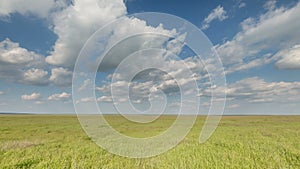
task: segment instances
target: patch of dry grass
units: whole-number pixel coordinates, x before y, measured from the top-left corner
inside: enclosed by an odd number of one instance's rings
[[[12,141],[8,141],[1,143],[0,144],[0,149],[4,151],[14,149],[22,149],[30,147],[35,146],[42,144],[43,143],[39,140],[30,141],[28,140],[14,140]]]

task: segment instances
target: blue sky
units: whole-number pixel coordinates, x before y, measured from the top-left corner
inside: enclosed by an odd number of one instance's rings
[[[217,91],[226,90],[227,98],[225,114],[300,114],[300,23],[298,19],[300,15],[300,2],[296,0],[261,1],[257,0],[204,1],[154,0],[128,0],[124,2],[120,0],[111,1],[99,0],[91,0],[85,1],[75,0],[71,3],[66,0],[57,1],[49,0],[38,2],[31,0],[27,2],[19,0],[5,0],[0,2],[0,112],[66,113],[74,113],[72,97],[72,74],[75,62],[80,50],[91,35],[97,30],[111,21],[130,14],[145,12],[159,12],[172,14],[187,20],[202,30],[209,39],[223,62],[227,81],[227,89],[223,89],[219,86],[212,88]],[[119,72],[118,77],[114,83],[109,84],[115,65],[121,61],[117,56],[124,53],[130,54],[134,50],[141,49],[141,40],[150,41],[145,36],[138,39],[129,39],[130,46],[125,48],[120,45],[113,53],[115,55],[109,55],[102,65],[111,69],[103,71],[99,69],[96,80],[96,94],[98,102],[106,112],[113,112],[110,86],[122,86],[127,72]],[[173,105],[178,105],[178,91],[174,82],[168,77],[160,78],[164,74],[153,71],[157,80],[151,79],[145,71],[142,78],[132,83],[133,93],[131,93],[133,104],[143,110],[149,107],[149,90],[154,91],[153,96],[155,100],[156,89],[161,89],[171,101],[167,104],[171,110]],[[172,35],[179,39],[185,37],[165,29],[145,24],[140,20],[134,20],[134,18],[127,18],[126,23],[121,24],[115,31],[121,31],[121,27],[129,32],[139,30],[161,32]],[[186,64],[195,65],[192,71],[203,78],[196,79],[200,84],[205,82],[205,72],[201,72],[202,65],[192,56],[188,57],[183,57],[186,50],[179,45],[170,50],[178,49],[178,55]],[[200,86],[199,94],[204,114],[209,104],[209,95],[211,88]],[[173,39],[156,38],[150,39],[161,44],[160,48],[168,48],[166,44]],[[178,62],[173,62],[172,69],[179,70],[183,69]],[[74,102],[86,103],[91,102],[92,98],[83,98]],[[161,63],[159,56],[155,56],[149,61]],[[123,105],[121,97],[115,104]],[[121,32],[114,38],[120,38],[123,36]],[[91,83],[87,78],[85,87]],[[190,79],[181,77],[183,82]],[[31,5],[30,1],[36,5]]]

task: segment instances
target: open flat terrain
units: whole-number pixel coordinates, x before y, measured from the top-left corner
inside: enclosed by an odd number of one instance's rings
[[[199,133],[202,127],[205,117],[198,117],[196,124],[187,137],[176,147],[167,152],[156,157],[143,159],[130,159],[114,155],[107,152],[96,145],[83,131],[76,117],[71,115],[0,115],[0,168],[164,168],[181,168],[254,168],[300,168],[300,116],[227,116],[223,117],[219,126],[211,138],[203,144],[198,143]],[[106,116],[107,120],[117,129],[121,132],[130,136],[143,137],[154,135],[166,129],[174,120],[175,116],[164,116],[151,125],[145,126],[136,126],[136,124],[132,124],[119,116]]]

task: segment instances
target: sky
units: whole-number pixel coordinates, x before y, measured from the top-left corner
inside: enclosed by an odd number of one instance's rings
[[[300,24],[299,20],[300,12],[300,1],[294,0],[271,0],[267,1],[253,0],[204,1],[154,0],[73,0],[45,0],[41,1],[25,0],[1,0],[0,5],[0,112],[25,113],[75,113],[74,104],[80,104],[83,109],[89,111],[89,103],[93,103],[94,99],[89,96],[72,97],[72,78],[76,60],[81,50],[92,35],[99,29],[117,19],[124,18],[114,25],[106,36],[104,48],[108,48],[109,44],[123,38],[128,34],[139,32],[159,33],[168,36],[144,35],[125,39],[123,43],[118,43],[103,59],[100,66],[96,68],[95,93],[98,106],[106,113],[114,113],[119,108],[126,112],[143,111],[158,112],[162,109],[161,105],[165,105],[169,112],[175,112],[179,110],[181,97],[189,97],[184,104],[200,105],[201,113],[205,114],[209,109],[212,97],[211,92],[225,92],[227,96],[224,114],[239,114],[243,115],[254,114],[300,114]],[[164,24],[152,25],[143,19],[127,16],[133,14],[143,12],[160,12],[174,15],[184,19],[199,29],[211,41],[212,49],[216,51],[221,60],[226,77],[226,87],[210,84],[207,69],[214,66],[209,57],[200,61],[198,55],[180,42],[185,41],[188,35],[178,29],[170,30]],[[134,70],[138,64],[146,67],[148,63],[164,67],[164,71],[155,69],[140,71],[133,77],[129,78],[130,72]],[[172,56],[158,51],[136,53],[136,58],[125,59],[124,55],[128,56],[139,50],[146,49],[150,47],[170,51],[179,57]],[[92,79],[85,78],[78,86],[78,93],[91,89]],[[187,90],[195,83],[191,82],[196,80],[198,89],[194,92]],[[224,97],[218,100],[224,103]],[[189,71],[183,66],[188,65]]]

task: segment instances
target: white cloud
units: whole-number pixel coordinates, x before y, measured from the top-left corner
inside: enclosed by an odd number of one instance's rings
[[[5,41],[0,42],[0,77],[6,80],[20,83],[24,84],[37,85],[47,85],[48,83],[47,76],[48,72],[42,69],[46,65],[44,57],[34,52],[28,50],[19,46],[19,44],[11,41],[8,39],[3,40]]]
[[[35,93],[34,91],[34,93],[27,95],[22,95],[21,98],[23,100],[37,100],[41,98],[41,94],[39,93]]]
[[[240,107],[240,105],[238,104],[233,104],[228,106],[227,107],[231,109],[232,109]]]
[[[96,101],[101,102],[112,102],[112,98],[109,96],[102,96],[96,99],[98,100]]]
[[[238,9],[246,7],[246,3],[244,2],[242,1],[244,0],[234,0],[234,5],[231,7],[235,10],[237,7]]]
[[[85,103],[94,101],[95,98],[91,97],[85,97],[87,98],[82,98],[76,101],[77,105],[79,103]]]
[[[249,103],[263,103],[270,102],[275,103],[279,103],[300,102],[300,82],[285,82],[281,81],[279,82],[267,82],[261,78],[255,77],[247,78],[228,85],[226,90],[227,98],[239,101],[245,101]],[[202,96],[210,96],[210,91],[211,90],[207,89],[201,92],[203,92]],[[215,89],[218,91],[223,89]]]
[[[95,0],[84,1],[76,0],[71,6],[55,14],[54,19],[54,25],[53,30],[55,34],[57,34],[58,38],[53,48],[54,49],[46,59],[47,63],[48,63],[65,67],[73,67],[80,50],[88,38],[97,30],[109,22],[126,14],[126,7],[122,0],[111,1],[107,0],[103,0],[99,1]],[[114,46],[113,50],[111,50],[103,60],[103,63],[100,67],[101,71],[105,71],[108,69],[114,68],[125,57],[137,50],[147,47],[160,47],[168,38],[160,36],[148,35],[142,35],[142,36],[126,39],[126,43],[124,42]],[[151,33],[161,33],[169,35],[175,35],[175,30],[165,30],[161,24],[156,27],[148,26],[145,21],[132,17],[124,17],[124,19],[113,26],[111,32],[107,33],[107,44],[101,44],[104,48],[108,48],[120,40],[126,37],[131,33],[142,33],[146,32]],[[90,64],[96,64],[94,62]]]
[[[264,8],[269,11],[273,11],[276,7],[276,0],[269,0],[264,4]]]
[[[0,95],[3,95],[5,93],[2,91],[0,91]]]
[[[39,105],[46,103],[43,101],[37,100],[39,101],[35,101],[34,104]]]
[[[79,88],[79,91],[85,90],[88,85],[92,84],[92,81],[90,79],[86,79],[83,83]]]
[[[226,89],[219,87],[215,86],[214,91],[215,89],[216,95],[225,90],[227,94],[227,98],[226,99],[229,104],[228,108],[236,108],[236,106],[241,107],[246,104],[259,104],[268,103],[277,104],[296,103],[300,101],[300,82],[282,82],[284,81],[276,82],[267,82],[261,78],[255,77],[250,78],[246,78],[228,85]],[[208,86],[204,88],[201,88],[199,96],[203,98],[211,98],[211,90]],[[238,104],[243,103],[241,106]]]
[[[34,64],[34,66],[40,63],[43,63],[44,59],[41,55],[36,54],[35,52],[29,51],[27,49],[20,47],[18,43],[13,42],[9,39],[5,39],[4,41],[0,42],[0,64],[20,65],[33,66]]]
[[[64,101],[68,100],[70,98],[71,94],[65,92],[61,92],[63,93],[54,94],[48,97],[48,100],[53,101],[62,101],[60,100]]]
[[[155,69],[151,69],[142,71],[138,71],[139,73],[135,75],[134,79],[130,79],[129,75],[132,70],[136,68],[135,65],[139,65],[141,67],[148,62],[139,60],[145,58],[145,59],[149,58],[147,55],[141,54],[141,57],[137,58],[133,61],[131,60],[127,60],[123,62],[125,66],[112,74],[107,75],[107,81],[100,86],[96,87],[96,91],[100,93],[101,97],[97,100],[106,101],[111,101],[112,90],[114,93],[114,101],[117,103],[130,99],[134,103],[144,103],[150,101],[151,97],[156,98],[163,98],[162,95],[169,96],[176,96],[180,93],[180,87],[182,87],[182,91],[185,95],[194,94],[192,88],[185,87],[193,84],[193,81],[198,82],[201,80],[208,80],[206,76],[201,75],[201,73],[207,74],[203,70],[203,66],[199,57],[190,57],[183,60],[178,60],[170,58],[163,57],[159,55],[154,55],[159,58],[153,57],[152,61],[161,65],[161,70]],[[127,66],[127,61],[131,66]],[[110,80],[115,79],[112,81]]]
[[[177,77],[179,84],[186,85],[193,80],[198,80],[200,79],[198,75],[192,72],[188,78],[189,72],[186,70],[189,70],[197,72],[202,70],[203,68],[202,64],[199,58],[189,58],[182,60],[178,60],[168,53],[162,52],[139,52],[137,57],[131,57],[123,58],[126,52],[130,52],[127,48],[140,48],[142,44],[148,47],[153,44],[157,45],[162,47],[161,43],[167,41],[164,39],[151,38],[148,36],[148,40],[152,43],[148,44],[144,44],[145,36],[140,39],[129,39],[131,43],[125,42],[130,45],[134,44],[134,47],[123,45],[116,47],[123,50],[113,50],[113,53],[108,54],[107,60],[104,60],[104,63],[109,63],[109,65],[102,65],[108,67],[104,69],[115,68],[118,65],[118,68],[113,74],[108,74],[106,80],[111,81],[113,78],[113,82],[104,82],[100,87],[96,87],[96,90],[101,94],[97,101],[102,102],[112,102],[112,90],[114,93],[114,102],[117,104],[128,100],[129,99],[134,103],[144,103],[150,101],[154,98],[161,98],[162,92],[167,95],[178,94],[179,88],[176,82],[170,78],[172,76]],[[173,40],[167,42],[163,47],[172,52],[176,54],[180,53],[183,45],[179,42],[184,40],[185,34],[181,35],[177,35]],[[138,26],[132,30],[136,30],[139,26],[139,31],[148,30],[146,31],[154,32],[155,30],[164,31],[161,27],[154,28],[145,26],[144,21],[136,20]],[[160,71],[155,69],[145,70],[143,71],[138,69],[140,68],[149,66],[148,62],[151,56],[151,64],[160,67],[163,71]],[[120,33],[115,34],[124,36],[130,30],[122,29],[115,32],[123,31]],[[135,74],[134,80],[129,76]],[[170,74],[169,76],[162,72],[164,71]],[[165,33],[171,34],[171,32],[165,31]],[[119,65],[119,61],[123,61],[121,65]],[[121,57],[114,58],[114,57],[119,56]],[[138,73],[138,74],[132,73],[134,72]],[[78,102],[83,102],[79,100]],[[129,88],[129,92],[127,92]]]
[[[55,34],[57,34],[58,38],[54,46],[50,56],[47,57],[46,61],[51,64],[67,66],[71,67],[73,66],[81,48],[86,41],[96,30],[110,21],[119,17],[126,14],[126,9],[125,5],[122,0],[116,0],[112,1],[108,0],[84,0],[86,1],[79,0],[75,0],[72,5],[59,12],[55,13],[53,22],[54,24],[53,30]]]
[[[245,2],[241,2],[240,4],[239,2],[238,8],[241,8],[246,7],[246,3]]]
[[[300,69],[300,45],[295,45],[295,46],[289,49],[285,50],[281,52],[282,58],[276,62],[276,66],[280,69]]]
[[[125,18],[125,19],[113,27],[113,35],[108,38],[108,42],[106,46],[107,49],[113,45],[113,49],[108,52],[106,56],[103,58],[102,62],[99,67],[99,71],[105,71],[116,68],[121,62],[123,60],[127,57],[134,52],[145,49],[154,48],[161,48],[166,49],[171,47],[171,41],[168,42],[169,37],[158,35],[159,33],[165,35],[170,36],[175,38],[172,45],[172,52],[181,52],[182,44],[177,42],[177,41],[185,38],[185,35],[177,35],[176,30],[165,30],[161,24],[156,27],[147,26],[147,22],[136,18]],[[154,56],[150,54],[153,62],[157,62],[159,64],[158,60],[162,58],[163,53],[160,53],[159,56]],[[144,34],[138,36],[126,37],[130,34],[139,34],[137,33]],[[120,39],[124,40],[121,43],[117,43]],[[168,46],[164,46],[166,42]]]
[[[126,7],[122,0],[113,1],[105,0],[90,0],[84,1],[76,0],[69,6],[50,14],[53,21],[53,32],[59,36],[50,55],[45,58],[47,62],[54,65],[60,65],[64,67],[52,68],[49,80],[47,80],[48,72],[40,68],[46,65],[44,57],[20,47],[18,43],[13,43],[8,39],[3,42],[0,47],[4,49],[1,51],[0,62],[7,63],[14,65],[21,65],[18,70],[13,66],[9,66],[1,67],[0,76],[7,79],[12,78],[21,83],[36,85],[46,85],[51,82],[53,84],[59,86],[71,86],[72,74],[69,68],[73,67],[80,49],[85,42],[95,30],[106,24],[110,21],[126,14]],[[168,38],[145,36],[133,39],[124,45],[121,45],[108,56],[107,60],[104,59],[105,66],[100,66],[104,70],[114,68],[126,55],[136,50],[150,45],[160,47]],[[134,18],[126,18],[114,28],[114,34],[108,40],[108,44],[115,43],[119,38],[126,37],[131,32],[145,32],[161,33],[171,35],[176,35],[175,30],[165,30],[162,25],[155,27],[148,26],[145,21]],[[42,17],[54,9],[52,4],[45,2],[47,9],[40,7],[45,13],[41,14],[35,7],[29,9],[26,5],[24,6],[23,1],[18,4],[24,8],[20,9],[13,9],[16,5],[17,1],[13,1],[3,3],[2,10],[7,9],[5,15],[17,12],[24,14],[30,13]],[[180,45],[173,39],[174,44],[168,43],[168,47],[174,50],[176,53],[181,51],[182,45]],[[180,40],[184,40],[185,36],[183,35],[176,37]],[[109,56],[114,56],[113,60]],[[57,7],[59,5],[53,4]],[[144,42],[151,42],[149,44]]]
[[[173,39],[174,40],[168,41],[168,42],[166,46],[166,50],[171,53],[177,55],[179,55],[182,50],[182,49],[184,46],[185,45],[184,42],[187,34],[186,33],[181,35],[180,35]]]
[[[53,68],[51,71],[51,75],[49,80],[54,84],[58,86],[65,87],[67,87],[71,85],[72,83],[72,77],[73,73],[67,69],[60,67],[58,68]]]
[[[227,13],[221,5],[218,6],[214,9],[212,11],[204,20],[202,26],[202,28],[200,29],[204,30],[208,28],[209,28],[210,24],[213,20],[217,20],[222,21],[228,18],[229,17],[225,14]]]
[[[8,17],[13,13],[19,13],[23,15],[32,14],[39,17],[43,18],[47,18],[49,16],[50,12],[58,8],[61,8],[67,5],[65,0],[54,1],[56,0],[44,0],[40,1],[32,0],[3,0],[1,1],[0,2],[0,18],[3,17]]]
[[[24,73],[24,83],[34,85],[47,85],[49,81],[48,78],[48,72],[41,69],[32,68],[28,70]]]
[[[231,67],[238,67],[241,65],[247,64],[257,59],[262,59],[258,56],[264,56],[269,53],[273,54],[278,51],[290,48],[300,42],[299,38],[300,34],[300,22],[298,22],[300,14],[300,3],[293,7],[288,9],[283,7],[276,8],[272,3],[268,5],[268,11],[257,19],[253,18],[247,18],[241,23],[242,31],[237,33],[234,38],[230,41],[226,41],[224,44],[215,46],[224,64]],[[269,58],[265,64],[269,63],[274,60],[278,59],[278,55],[273,55],[277,57]],[[256,66],[253,65],[248,67],[251,68]],[[256,64],[259,66],[262,64]]]
[[[278,58],[279,56],[278,54],[274,55],[268,53],[264,55],[259,57],[259,58],[254,59],[246,63],[242,64],[237,64],[231,65],[226,69],[226,73],[229,74],[237,71],[241,71],[257,67],[262,66],[266,64],[270,63]]]

